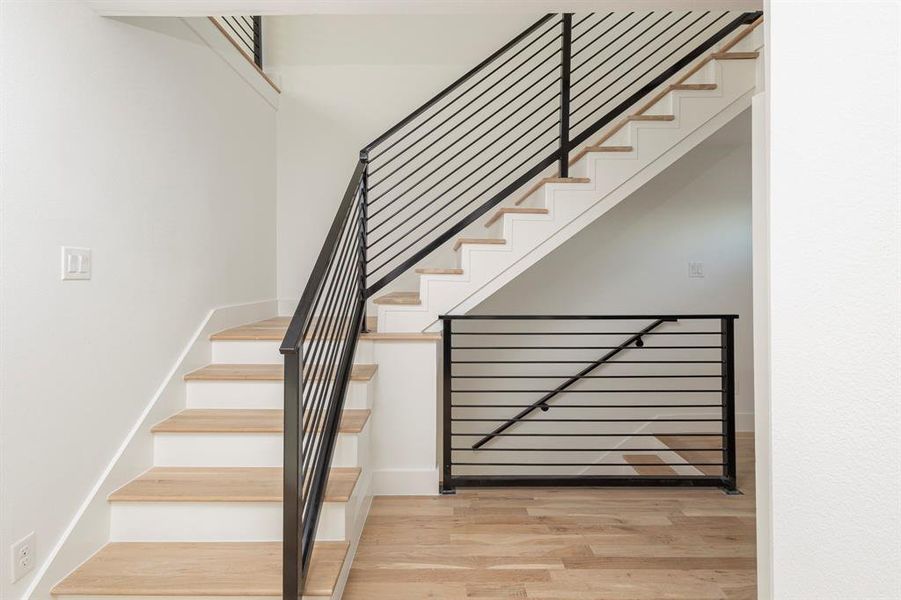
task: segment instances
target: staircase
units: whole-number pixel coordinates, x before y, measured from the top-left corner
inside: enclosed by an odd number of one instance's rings
[[[115,596],[340,598],[372,497],[370,441],[379,368],[372,348],[379,343],[435,341],[439,315],[465,313],[607,211],[750,105],[757,83],[761,15],[705,12],[546,16],[363,150],[294,317],[277,317],[216,333],[211,339],[213,363],[187,375],[185,409],[153,426],[153,467],[110,495],[109,543],[55,586],[53,595],[89,598]],[[672,469],[646,456],[625,456],[636,472],[667,475]],[[609,91],[603,77],[618,80],[642,72],[632,82]],[[491,100],[469,113],[453,105],[461,97],[468,105],[487,97]],[[416,428],[437,429],[436,423],[416,423]],[[549,117],[530,120],[544,106]],[[491,131],[502,134],[480,146]],[[527,106],[533,99],[544,104],[533,110]],[[538,131],[524,146],[515,144]],[[607,70],[599,80],[587,76]]]

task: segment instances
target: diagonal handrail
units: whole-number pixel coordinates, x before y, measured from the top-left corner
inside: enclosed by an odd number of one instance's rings
[[[602,365],[634,343],[639,343],[643,335],[651,331],[666,322],[677,322],[676,318],[661,318],[630,337],[618,346],[560,385],[555,389],[533,403],[515,416],[506,421],[473,445],[471,449],[476,450],[496,437],[514,424],[530,414],[535,410],[539,408],[544,411],[548,410],[547,402],[591,372]]]

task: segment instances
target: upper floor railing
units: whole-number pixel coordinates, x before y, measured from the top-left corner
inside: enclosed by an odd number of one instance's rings
[[[263,32],[261,16],[224,16],[212,17],[213,21],[228,38],[232,40],[236,47],[259,68],[263,68]]]

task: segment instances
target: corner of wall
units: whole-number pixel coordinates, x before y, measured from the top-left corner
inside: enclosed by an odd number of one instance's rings
[[[161,384],[132,428],[126,434],[122,443],[80,506],[62,535],[49,552],[45,561],[39,567],[22,599],[50,599],[50,591],[55,584],[108,542],[109,534],[110,511],[106,498],[113,491],[152,466],[152,438],[150,430],[154,424],[184,408],[186,401],[184,375],[209,363],[211,356],[210,335],[227,328],[270,317],[275,313],[277,304],[275,299],[220,307],[210,310],[174,363]]]

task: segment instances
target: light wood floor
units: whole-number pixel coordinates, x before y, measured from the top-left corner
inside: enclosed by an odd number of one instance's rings
[[[590,600],[705,600],[709,599],[756,600],[754,465],[752,436],[739,434],[739,485],[744,495],[730,497],[715,489],[609,489],[588,488],[459,490],[454,497],[375,497],[343,596],[345,600],[495,599]]]

